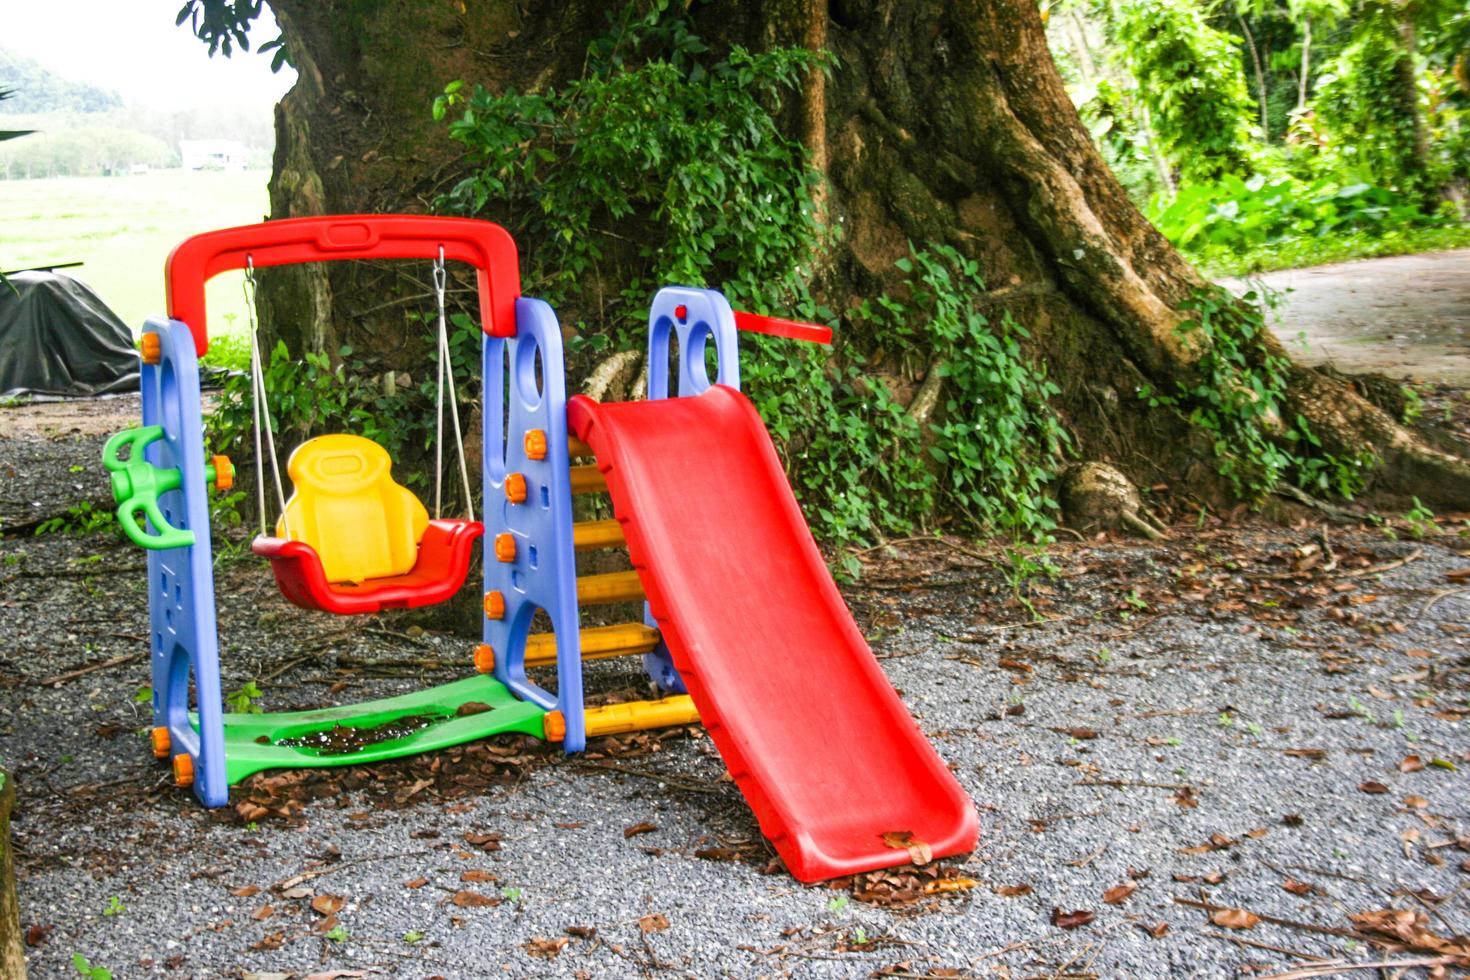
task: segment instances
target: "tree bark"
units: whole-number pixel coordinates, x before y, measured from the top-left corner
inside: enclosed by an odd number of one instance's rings
[[[23,938],[21,932],[15,880],[13,853],[10,830],[10,822],[16,796],[13,777],[6,771],[0,769],[0,976],[24,980],[26,972]]]
[[[1263,142],[1270,143],[1268,95],[1266,80],[1261,58],[1253,35],[1243,14],[1237,14],[1238,23],[1242,31],[1250,53],[1257,85],[1262,137]]]
[[[1035,349],[1062,390],[1053,402],[1084,457],[1109,461],[1139,482],[1166,482],[1211,497],[1219,490],[1207,452],[1181,419],[1147,405],[1134,393],[1145,384],[1164,391],[1195,377],[1204,345],[1179,331],[1191,299],[1209,286],[1133,205],[1104,162],[1063,89],[1034,0],[958,0],[945,4],[901,4],[886,0],[716,0],[689,5],[696,32],[718,46],[823,43],[837,57],[831,78],[810,80],[780,119],[827,177],[822,213],[841,232],[826,255],[813,289],[826,306],[840,311],[881,292],[902,289],[896,262],[914,245],[948,244],[975,259],[1015,320],[1029,327]],[[494,89],[541,90],[581,75],[587,41],[608,29],[601,5],[579,0],[527,5],[501,0],[465,7],[272,0],[295,55],[313,67],[278,113],[278,146],[271,198],[277,213],[421,210],[463,173],[454,145],[429,118],[429,103],[445,82],[459,77]],[[1379,486],[1417,492],[1429,507],[1470,508],[1470,485],[1463,462],[1432,451],[1345,386],[1310,370],[1293,372],[1292,406],[1319,425],[1330,450],[1346,453],[1376,446],[1383,455]],[[393,367],[415,370],[417,352],[394,317],[363,312],[400,286],[382,270],[331,269],[297,309],[324,326],[310,336],[337,337],[378,353]],[[899,359],[846,322],[849,356],[882,371]],[[910,351],[909,363],[931,364],[930,352]]]

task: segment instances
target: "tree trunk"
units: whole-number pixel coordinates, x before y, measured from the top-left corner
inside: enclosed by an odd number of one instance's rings
[[[0,769],[0,975],[15,980],[24,980],[26,973],[25,956],[20,924],[15,881],[13,853],[10,830],[10,822],[16,795],[13,777],[6,771]]]
[[[1301,54],[1301,67],[1298,85],[1298,98],[1296,110],[1299,115],[1306,111],[1310,77],[1310,54],[1312,38],[1312,21],[1310,15],[1304,15],[1302,25]]]
[[[1243,14],[1238,14],[1237,19],[1250,53],[1257,85],[1262,137],[1263,142],[1270,143],[1268,95],[1266,80],[1261,58],[1253,35]]]
[[[1164,391],[1195,377],[1204,345],[1179,334],[1189,300],[1208,285],[1143,216],[1110,173],[1072,106],[1051,57],[1034,0],[959,0],[946,4],[900,4],[879,0],[753,0],[691,4],[695,30],[716,45],[825,44],[838,58],[831,78],[809,82],[781,119],[826,177],[824,215],[843,230],[813,286],[827,307],[844,311],[862,298],[901,288],[895,264],[914,245],[949,244],[980,262],[997,313],[1006,308],[1025,326],[1062,391],[1053,401],[1084,457],[1109,461],[1141,483],[1165,482],[1209,495],[1216,486],[1208,454],[1178,417],[1146,405],[1135,393],[1145,384]],[[435,195],[462,175],[454,145],[429,118],[429,103],[445,82],[461,77],[493,89],[542,90],[581,75],[587,40],[607,30],[602,5],[575,0],[526,5],[504,0],[466,6],[272,0],[297,60],[309,67],[278,113],[278,146],[271,194],[275,213],[426,210]],[[1416,494],[1430,507],[1470,508],[1470,472],[1460,460],[1433,452],[1342,384],[1304,369],[1293,374],[1292,404],[1315,423],[1330,450],[1351,454],[1374,444],[1385,454],[1378,485]],[[308,336],[339,337],[413,371],[420,351],[403,339],[402,317],[364,312],[401,287],[378,269],[333,269],[291,309],[317,325]],[[267,329],[286,329],[275,315]]]

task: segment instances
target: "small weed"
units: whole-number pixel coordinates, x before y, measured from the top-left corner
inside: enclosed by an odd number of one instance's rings
[[[1353,695],[1349,695],[1348,700],[1348,706],[1353,713],[1368,723],[1376,725],[1378,721],[1371,711]]]
[[[139,704],[146,704],[152,702],[153,692],[151,686],[146,685],[138,688],[135,692],[132,698],[133,702]]]
[[[112,895],[101,913],[107,917],[114,917],[122,915],[126,910],[120,896]],[[68,758],[62,761],[70,761]]]
[[[1218,724],[1222,727],[1231,727],[1234,723],[1234,718],[1228,711],[1220,711],[1218,718]]]
[[[404,933],[402,938],[405,943],[414,944],[421,941],[426,937],[424,932],[416,930],[409,930]]]
[[[339,924],[324,934],[327,939],[337,943],[345,942],[348,938],[348,932],[343,925]]]
[[[1104,647],[1094,654],[1095,661],[1100,665],[1106,667],[1111,661],[1112,655],[1109,649]]]
[[[501,894],[507,901],[514,902],[519,902],[522,897],[522,888],[508,886],[501,888]]]
[[[1414,506],[1402,516],[1407,526],[1410,536],[1417,540],[1438,533],[1438,528],[1435,523],[1433,511],[1423,505],[1419,498],[1413,497]]]
[[[1262,736],[1264,732],[1263,728],[1259,723],[1253,722],[1248,722],[1244,727],[1250,735],[1258,738]]]
[[[253,680],[248,682],[239,689],[226,695],[226,703],[234,713],[253,714],[262,713],[263,709],[255,702],[264,695],[257,682]]]
[[[849,901],[848,896],[838,896],[829,900],[827,904],[828,912],[834,915],[839,915],[848,907]]]
[[[855,946],[860,946],[865,945],[869,942],[864,927],[858,925],[851,934],[850,939],[851,944]]]
[[[77,973],[89,980],[112,980],[113,974],[109,969],[91,964],[87,958],[82,953],[74,953],[72,959],[73,966]]]

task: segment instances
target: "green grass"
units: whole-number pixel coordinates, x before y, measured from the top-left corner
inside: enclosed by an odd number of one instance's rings
[[[1470,223],[1443,227],[1406,228],[1390,230],[1378,236],[1358,233],[1301,239],[1276,244],[1238,254],[1215,252],[1192,256],[1198,266],[1212,278],[1240,276],[1283,269],[1299,268],[1364,258],[1400,255],[1470,247]]]
[[[260,221],[269,209],[266,172],[225,173],[172,170],[129,176],[0,181],[0,215],[4,216],[4,235],[0,239],[0,271],[79,260],[84,266],[65,271],[90,285],[137,335],[146,316],[165,313],[164,263],[172,248],[195,233]],[[211,280],[206,289],[209,334],[243,332],[245,307],[241,273],[225,273]]]

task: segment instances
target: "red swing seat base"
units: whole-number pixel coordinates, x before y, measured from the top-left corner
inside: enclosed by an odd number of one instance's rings
[[[386,608],[412,608],[444,602],[460,590],[467,576],[474,542],[484,535],[483,523],[464,520],[430,520],[419,545],[417,560],[412,570],[402,575],[355,582],[328,582],[318,552],[307,543],[274,537],[257,537],[252,544],[253,553],[269,558],[281,592],[298,607],[344,615],[374,613]]]

